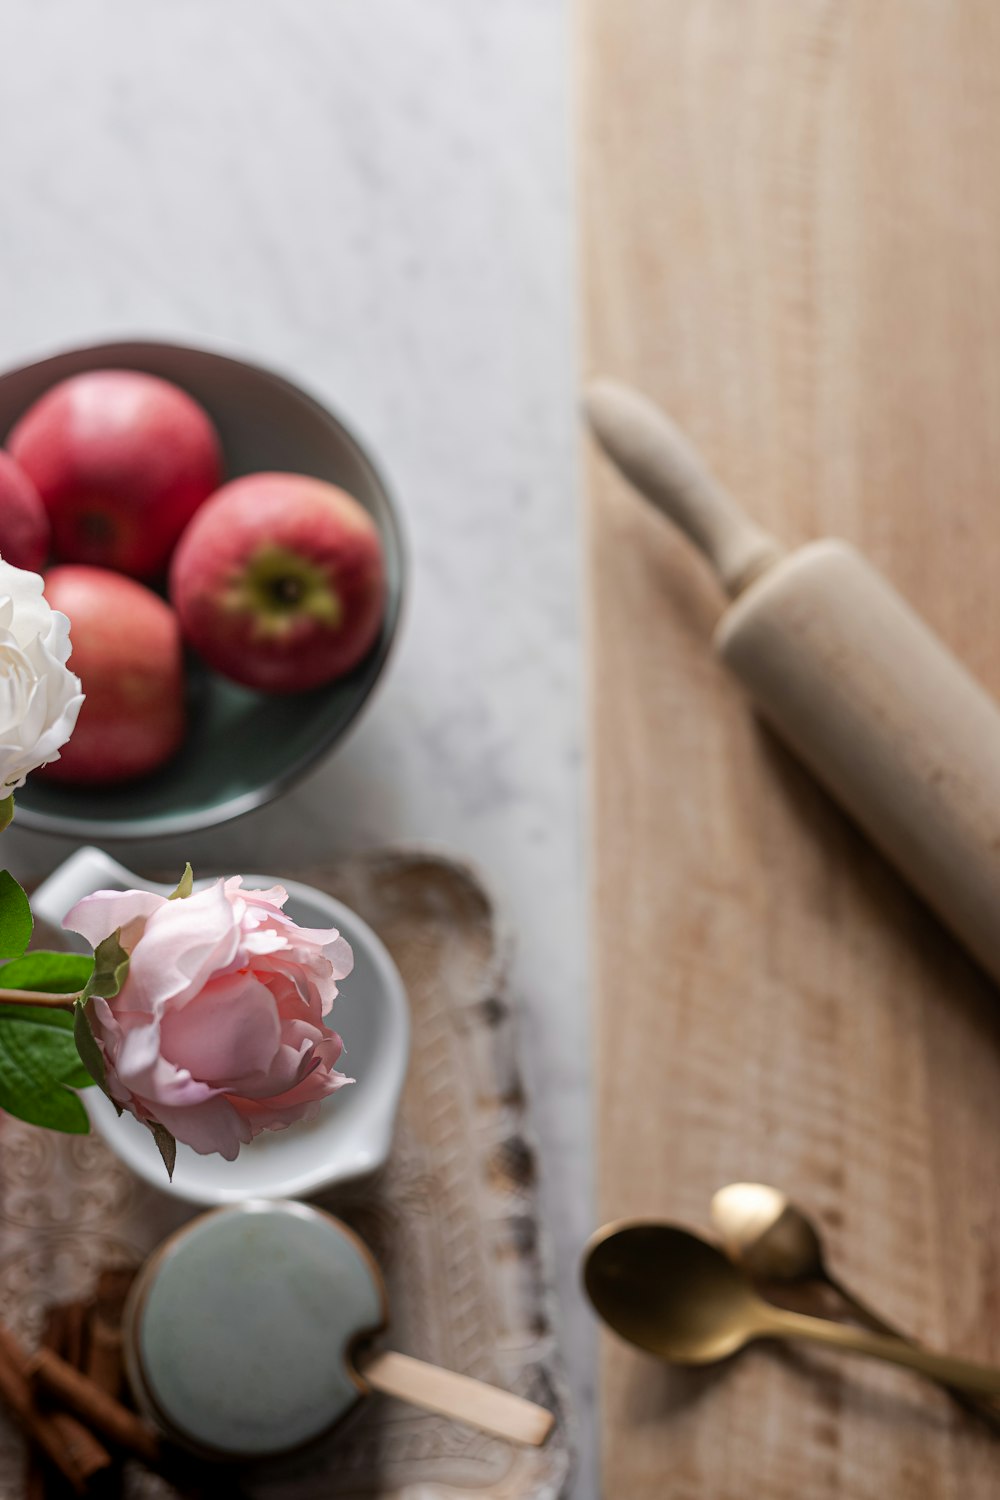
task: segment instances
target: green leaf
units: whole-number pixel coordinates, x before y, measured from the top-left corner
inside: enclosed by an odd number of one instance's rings
[[[76,1048],[79,1058],[90,1080],[98,1085],[106,1093],[106,1082],[104,1060],[95,1036],[86,1008],[86,1001],[78,1001],[74,1006],[71,1020]]]
[[[84,1134],[90,1130],[86,1109],[73,1090],[88,1086],[91,1079],[81,1064],[73,1034],[73,1018],[67,1013],[39,1007],[0,1005],[0,1108],[29,1123],[67,1133]]]
[[[87,955],[35,950],[0,967],[0,988],[35,991],[62,994],[72,994],[82,991],[88,983],[95,967],[93,958]]]
[[[155,1121],[146,1121],[147,1125],[151,1132],[167,1171],[168,1180],[172,1181],[176,1155],[176,1140],[166,1127]]]
[[[29,1006],[17,1001],[17,1003],[0,1003],[0,1021],[15,1020],[26,1017],[32,1026],[44,1026],[58,1031],[73,1032],[73,1017],[70,1011],[47,1006]]]
[[[0,958],[17,958],[23,954],[30,940],[33,928],[33,919],[26,894],[7,870],[1,870],[0,875]]]
[[[188,862],[177,886],[168,898],[172,900],[186,898],[192,894],[193,886],[193,873],[191,864]]]
[[[120,943],[120,930],[119,928],[97,946],[94,957],[94,969],[85,989],[84,1000],[95,994],[108,999],[118,995],[128,972],[129,956]]]
[[[6,797],[0,800],[0,832],[3,832],[10,824],[14,816],[15,806],[13,792]]]

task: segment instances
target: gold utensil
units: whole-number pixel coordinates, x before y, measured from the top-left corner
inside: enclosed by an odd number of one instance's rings
[[[812,1221],[779,1190],[765,1184],[740,1182],[727,1185],[716,1192],[711,1199],[711,1219],[729,1258],[743,1267],[754,1280],[768,1282],[812,1280],[821,1281],[832,1287],[851,1307],[856,1316],[875,1331],[897,1334],[836,1279],[827,1268],[818,1231]]]
[[[591,1238],[584,1255],[584,1284],[597,1313],[624,1339],[670,1362],[701,1365],[725,1358],[755,1339],[766,1337],[797,1338],[898,1364],[936,1380],[986,1394],[1000,1395],[1000,1369],[938,1354],[890,1336],[777,1308],[758,1297],[748,1277],[715,1246],[679,1226],[653,1221],[624,1221],[606,1226]]]
[[[711,1220],[730,1259],[745,1269],[755,1282],[776,1284],[812,1281],[830,1286],[849,1309],[856,1320],[873,1331],[912,1343],[916,1342],[869,1307],[828,1269],[818,1229],[812,1220],[779,1189],[760,1183],[732,1183],[715,1192],[711,1201]],[[947,1384],[948,1393],[965,1409],[985,1419],[995,1430],[1000,1431],[1000,1410],[987,1400],[970,1395]]]

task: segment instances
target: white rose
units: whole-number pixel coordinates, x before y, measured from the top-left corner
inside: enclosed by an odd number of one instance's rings
[[[71,737],[84,697],[79,679],[65,665],[70,654],[69,621],[63,613],[52,610],[43,596],[43,579],[36,573],[18,569],[0,559],[0,798],[22,786],[31,771],[59,758],[59,748]]]

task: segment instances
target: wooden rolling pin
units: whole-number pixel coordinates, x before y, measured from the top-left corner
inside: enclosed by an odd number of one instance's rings
[[[624,475],[704,552],[733,601],[716,628],[717,653],[748,690],[761,714],[995,979],[1000,981],[1000,708],[899,594],[855,549],[840,540],[822,539],[789,553],[745,516],[675,426],[657,407],[624,386],[601,380],[588,389],[585,406],[594,433]]]

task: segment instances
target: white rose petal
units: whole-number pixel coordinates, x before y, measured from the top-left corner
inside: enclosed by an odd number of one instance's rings
[[[32,770],[59,758],[59,748],[71,737],[84,697],[79,679],[65,666],[70,654],[69,621],[62,613],[52,610],[43,596],[43,578],[0,561],[0,798],[20,788]]]

